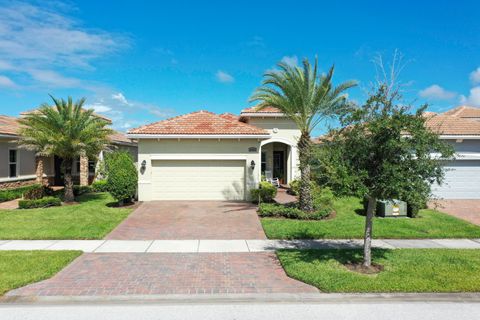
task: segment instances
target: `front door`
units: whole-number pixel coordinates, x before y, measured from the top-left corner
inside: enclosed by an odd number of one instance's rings
[[[284,159],[285,161],[284,151],[273,151],[273,177],[275,178],[279,178],[281,183],[286,183],[285,174],[285,170]]]
[[[63,162],[62,158],[55,156],[54,159],[54,173],[55,171],[54,180],[54,185],[57,186],[63,186],[64,184],[64,177],[62,167],[62,162]]]

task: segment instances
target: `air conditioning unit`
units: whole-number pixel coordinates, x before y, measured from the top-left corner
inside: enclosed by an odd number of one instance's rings
[[[407,203],[403,201],[394,199],[392,200],[378,200],[377,202],[376,215],[380,217],[407,217]]]

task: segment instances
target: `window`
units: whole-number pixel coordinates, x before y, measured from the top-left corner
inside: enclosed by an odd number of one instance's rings
[[[95,169],[96,165],[95,161],[88,161],[88,170],[90,174],[94,174],[95,173]]]
[[[17,150],[13,149],[10,149],[9,152],[9,176],[10,178],[17,177],[18,173],[17,175]]]
[[[261,152],[261,172],[264,173],[266,169],[266,152]]]

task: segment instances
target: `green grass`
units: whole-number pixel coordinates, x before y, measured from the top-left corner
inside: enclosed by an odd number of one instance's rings
[[[92,193],[83,195],[78,197],[79,204],[57,207],[35,209],[15,210],[0,210],[0,239],[101,239],[123,220],[124,220],[133,209],[127,208],[113,208],[106,205],[114,202],[113,198],[108,193]]]
[[[0,251],[0,295],[3,295],[7,291],[49,278],[59,271],[81,254],[81,251]]]
[[[359,198],[341,198],[335,202],[336,217],[328,220],[312,221],[304,221],[288,219],[262,218],[261,221],[267,237],[273,239],[282,239],[357,238],[363,238],[365,217],[356,213],[362,208]],[[373,232],[374,238],[394,238],[398,239],[415,238],[480,238],[480,227],[435,210],[422,210],[419,217],[414,219],[406,218],[374,218]]]
[[[371,275],[362,274],[348,270],[343,263],[361,261],[361,250],[308,250],[282,251],[276,252],[287,274],[291,277],[312,285],[325,292],[476,292],[480,291],[480,250],[428,249],[418,249],[384,250],[378,249],[373,251],[373,261],[384,266],[384,270],[377,274]]]

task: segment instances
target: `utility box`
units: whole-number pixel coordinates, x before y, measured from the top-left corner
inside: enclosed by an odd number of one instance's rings
[[[393,199],[395,200],[378,200],[377,202],[376,215],[380,217],[407,217],[407,203],[403,201],[397,200]]]

